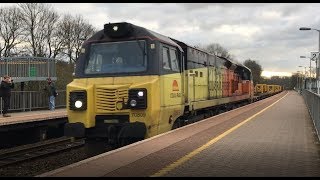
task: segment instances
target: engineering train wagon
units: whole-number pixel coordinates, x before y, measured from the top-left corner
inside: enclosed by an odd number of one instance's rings
[[[254,89],[252,81],[251,71],[243,65],[190,46],[182,42],[129,23],[122,22],[105,24],[103,29],[84,42],[75,69],[75,78],[67,87],[67,108],[68,122],[65,126],[65,135],[75,137],[100,137],[107,138],[109,142],[113,142],[122,144],[154,136],[225,110],[231,109],[252,101]]]
[[[257,94],[262,94],[267,92],[267,84],[256,84],[255,88],[255,92],[254,90],[255,94],[259,95]]]
[[[282,86],[278,85],[262,84],[256,84],[254,88],[255,101],[256,100],[260,100],[271,96],[278,93],[282,92],[283,90]]]

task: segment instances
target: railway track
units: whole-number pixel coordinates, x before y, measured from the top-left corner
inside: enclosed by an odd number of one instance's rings
[[[83,146],[85,144],[85,140],[83,139],[78,139],[73,141],[72,142],[70,138],[63,137],[55,139],[54,139],[41,142],[33,144],[21,146],[0,151],[0,167],[28,160],[37,158],[43,156],[63,151],[77,147]]]

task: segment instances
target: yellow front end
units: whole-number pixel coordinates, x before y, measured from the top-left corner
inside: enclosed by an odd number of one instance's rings
[[[67,85],[67,111],[69,123],[82,123],[86,129],[95,127],[97,122],[97,117],[107,117],[109,118],[103,122],[112,124],[119,123],[119,119],[116,117],[128,117],[128,123],[140,122],[145,124],[146,128],[146,136],[148,137],[158,134],[158,129],[160,105],[160,89],[159,76],[131,76],[129,77],[108,77],[94,78],[74,79],[71,83]],[[129,90],[142,88],[147,90],[147,107],[144,109],[133,109],[128,106]],[[86,110],[70,110],[70,93],[75,91],[86,91],[87,106]]]

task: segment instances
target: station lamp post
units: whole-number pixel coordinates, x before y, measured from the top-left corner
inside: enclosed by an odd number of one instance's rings
[[[311,77],[311,57],[307,57],[310,59],[310,67],[309,65],[310,71],[310,79]],[[300,56],[300,58],[308,58],[305,56]]]
[[[302,77],[302,83],[303,85],[302,85],[302,88],[306,89],[306,83],[305,82],[306,82],[306,79],[305,76],[306,76],[306,67],[305,66],[301,66],[301,65],[297,67],[302,67],[302,68],[304,67],[305,68],[304,72],[303,71],[301,71],[303,75]],[[311,83],[310,84],[311,85]],[[310,87],[310,86],[309,87]],[[310,89],[311,89],[311,88]]]
[[[309,80],[309,84],[310,82],[309,87],[310,92],[311,90],[312,83],[311,72],[311,67],[312,69],[311,62],[312,61],[311,57],[301,56],[299,57],[302,58],[309,58],[310,60],[310,64],[309,69],[310,67],[310,71],[309,74],[310,72]],[[299,67],[300,67],[300,66],[299,65]]]
[[[300,80],[300,71],[297,71],[297,89],[299,93],[301,91]]]
[[[320,65],[319,56],[318,59],[316,61],[316,72],[317,88],[317,94],[320,94],[320,78],[319,73],[320,75],[319,68],[319,63]],[[299,30],[314,30],[319,32],[319,41],[318,52],[320,52],[320,30],[306,27],[300,27]]]

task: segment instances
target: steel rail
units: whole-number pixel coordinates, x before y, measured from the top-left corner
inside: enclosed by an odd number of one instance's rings
[[[77,147],[82,146],[86,143],[84,139],[77,139],[73,141],[69,138],[63,137],[62,138],[52,139],[54,140],[49,140],[33,144],[26,145],[8,149],[6,150],[1,150],[0,153],[0,167],[28,160],[37,158],[43,156],[63,151]]]

